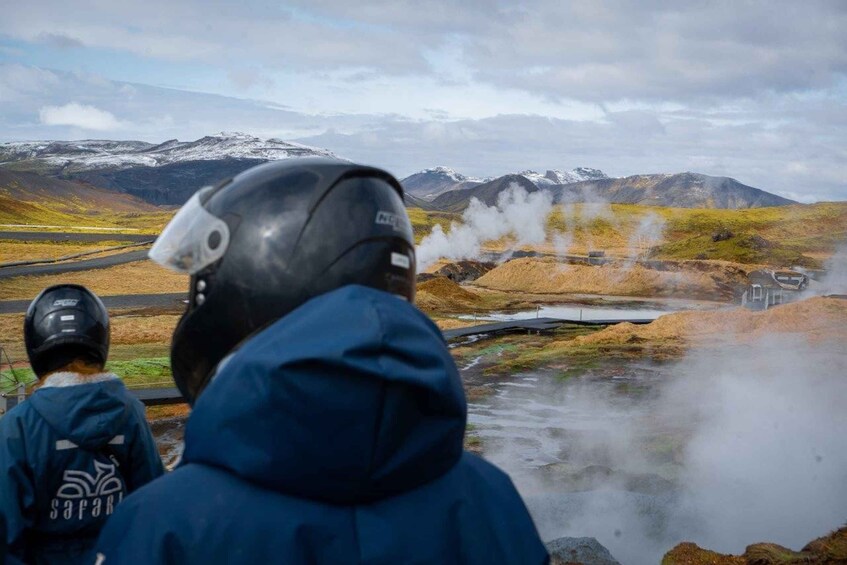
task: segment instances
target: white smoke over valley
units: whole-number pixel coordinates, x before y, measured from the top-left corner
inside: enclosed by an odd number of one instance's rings
[[[847,294],[847,243],[843,243],[827,261],[824,267],[825,273],[820,282],[819,290],[819,294]]]
[[[564,257],[575,250],[579,231],[581,247],[595,248],[591,230],[607,228],[621,232],[630,231],[623,268],[628,269],[647,254],[651,248],[662,241],[665,225],[664,217],[650,211],[638,219],[638,225],[633,228],[624,225],[625,220],[615,216],[609,203],[589,187],[582,187],[578,195],[566,193],[562,195],[563,202],[555,207],[553,195],[545,189],[530,193],[513,182],[508,189],[500,193],[495,206],[488,206],[474,198],[462,216],[461,222],[452,222],[448,232],[437,224],[417,247],[418,268],[421,272],[439,260],[481,259],[484,243],[507,238],[509,247],[501,256],[501,260],[508,259],[513,251],[521,246],[543,244],[549,241],[558,257]],[[558,211],[565,229],[546,233],[548,219],[553,211]]]
[[[629,240],[629,246],[630,250],[634,251],[636,257],[641,258],[654,246],[658,244],[662,241],[666,222],[662,217],[654,212],[649,212],[640,218],[639,223]]]
[[[479,431],[486,443],[486,456],[511,474],[524,496],[545,541],[564,536],[594,536],[624,564],[658,563],[665,552],[685,540],[723,553],[743,553],[747,545],[767,540],[797,549],[847,522],[847,347],[842,343],[811,343],[801,334],[784,338],[769,337],[747,346],[732,345],[694,352],[680,362],[658,365],[629,361],[619,377],[599,379],[590,373],[567,381],[541,373],[526,376],[520,387],[505,388],[493,402],[491,431]],[[476,425],[485,429],[486,419]]]
[[[552,195],[547,191],[538,191],[531,193],[514,183],[499,195],[496,206],[487,206],[474,197],[463,214],[461,223],[452,222],[449,232],[445,233],[440,225],[436,225],[430,234],[423,239],[417,249],[417,258],[419,269],[423,270],[441,258],[453,260],[479,258],[483,242],[496,240],[508,236],[513,238],[515,246],[543,243],[546,237],[546,221],[552,210]]]

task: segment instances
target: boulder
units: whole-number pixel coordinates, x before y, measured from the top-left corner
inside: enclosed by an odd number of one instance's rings
[[[546,547],[551,557],[551,565],[568,565],[572,564],[591,565],[621,565],[610,552],[593,537],[562,537],[547,543]]]
[[[465,260],[445,265],[435,272],[436,275],[443,276],[457,283],[467,282],[475,280],[494,268],[496,265],[491,262],[485,262]]]

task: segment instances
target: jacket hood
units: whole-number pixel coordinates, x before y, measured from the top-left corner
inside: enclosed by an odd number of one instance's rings
[[[223,468],[253,483],[294,496],[343,504],[368,502],[409,490],[439,477],[460,460],[466,417],[466,404],[459,374],[438,328],[413,305],[388,293],[352,284],[313,299],[249,339],[235,354],[222,362],[215,377],[197,401],[186,428],[185,463],[201,463]]]
[[[59,373],[53,375],[32,395],[28,401],[58,435],[69,440],[86,449],[98,449],[109,442],[114,436],[120,433],[132,410],[124,385],[116,376],[109,374],[97,375],[92,382],[72,373]]]

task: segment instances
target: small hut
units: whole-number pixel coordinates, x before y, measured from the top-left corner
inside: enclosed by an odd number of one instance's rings
[[[774,270],[763,269],[751,272],[748,276],[748,286],[742,296],[742,305],[754,310],[763,310],[775,305],[795,300],[803,290],[807,288],[809,280],[808,276],[802,273],[788,269]]]

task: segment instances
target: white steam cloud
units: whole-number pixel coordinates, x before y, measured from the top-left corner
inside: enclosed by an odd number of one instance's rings
[[[654,246],[662,241],[665,225],[665,219],[653,212],[649,212],[640,219],[639,224],[629,240],[629,248],[638,258],[642,257]]]
[[[440,259],[456,260],[481,258],[482,244],[508,236],[512,238],[512,250],[521,246],[546,243],[546,221],[553,210],[554,195],[545,189],[530,193],[513,182],[508,189],[499,194],[496,206],[487,206],[473,197],[462,216],[462,222],[452,222],[448,233],[437,224],[417,247],[418,270],[424,270]],[[589,187],[583,187],[578,195],[567,193],[562,195],[563,201],[558,207],[567,229],[553,233],[550,242],[560,258],[573,251],[576,239],[576,230],[580,227],[586,234],[588,247],[592,248],[590,232],[595,222],[601,221],[619,230],[624,229],[620,219],[615,216],[609,203]],[[628,242],[627,258],[622,266],[627,270],[647,254],[651,248],[662,241],[665,224],[664,218],[652,211],[641,217]],[[512,253],[508,251],[500,259],[506,260]]]
[[[722,552],[741,553],[750,542],[772,541],[797,549],[847,521],[847,437],[843,432],[847,423],[847,360],[843,346],[813,347],[797,341],[769,338],[749,350],[739,350],[718,360],[715,355],[699,354],[688,363],[687,376],[672,384],[664,399],[676,410],[682,407],[697,422],[694,433],[687,446],[680,481],[684,489],[674,513],[677,523],[692,523],[691,538],[704,546]]]
[[[847,294],[847,244],[844,244],[831,256],[824,266],[825,274],[821,281],[820,294]]]
[[[485,455],[513,475],[546,541],[563,536],[595,536],[622,563],[658,563],[664,553],[684,540],[724,553],[743,553],[747,545],[765,540],[797,549],[847,522],[847,351],[843,343],[811,344],[801,334],[786,338],[769,337],[751,345],[699,351],[671,366],[637,366],[644,380],[619,383],[589,378],[562,382],[553,377],[527,392],[527,388],[495,400],[506,415],[529,407],[521,432],[497,421],[501,442]],[[574,484],[574,472],[590,468],[593,481]],[[554,464],[549,468],[528,472],[526,461]],[[626,396],[614,388],[621,386],[632,388]],[[525,395],[517,407],[514,394]]]
[[[530,193],[515,183],[499,195],[496,206],[487,206],[474,197],[462,216],[462,223],[453,222],[449,232],[445,233],[439,224],[435,226],[430,234],[423,239],[417,249],[417,259],[420,271],[425,269],[441,258],[456,260],[475,258],[479,257],[482,243],[508,236],[512,237],[516,246],[544,243],[546,235],[546,221],[552,209],[552,196],[547,190]]]

